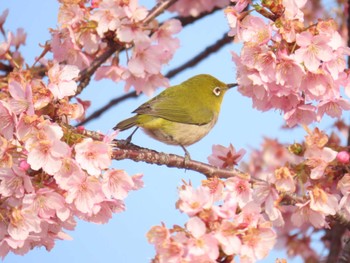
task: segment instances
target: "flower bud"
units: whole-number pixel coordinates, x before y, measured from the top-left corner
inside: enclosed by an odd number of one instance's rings
[[[291,145],[289,145],[288,149],[290,153],[300,156],[301,156],[304,150],[302,145],[299,143],[295,143]]]
[[[349,162],[350,158],[350,156],[348,152],[346,151],[340,151],[337,155],[336,157],[339,162],[345,164]]]

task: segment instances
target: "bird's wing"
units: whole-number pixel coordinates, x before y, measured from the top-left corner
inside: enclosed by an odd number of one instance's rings
[[[179,98],[173,93],[169,93],[164,96],[161,94],[140,106],[133,113],[149,115],[166,119],[172,121],[182,123],[192,124],[199,125],[204,125],[212,121],[214,117],[214,113],[209,109],[203,106],[201,102],[195,99],[191,98],[182,98],[179,103]]]

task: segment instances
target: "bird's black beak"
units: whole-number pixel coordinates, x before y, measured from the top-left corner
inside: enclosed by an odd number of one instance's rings
[[[228,89],[230,89],[230,88],[238,86],[238,84],[236,83],[228,83],[230,84],[226,84]]]

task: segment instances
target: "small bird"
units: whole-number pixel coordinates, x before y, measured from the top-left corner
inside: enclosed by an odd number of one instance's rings
[[[217,122],[223,97],[227,90],[237,85],[235,84],[225,84],[209,74],[200,74],[189,79],[178,85],[172,86],[168,88],[133,111],[137,115],[119,122],[113,129],[123,131],[135,126],[137,127],[127,139],[129,143],[133,135],[140,126],[146,134],[159,141],[172,145],[178,145],[182,147],[185,152],[185,156],[190,158],[189,153],[185,147],[193,144],[202,139],[213,127]]]

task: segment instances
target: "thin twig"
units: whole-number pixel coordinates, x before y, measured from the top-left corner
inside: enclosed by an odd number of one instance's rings
[[[79,126],[84,125],[90,121],[97,118],[113,106],[118,104],[123,101],[129,98],[137,98],[138,96],[137,92],[135,91],[124,94],[125,95],[121,96],[113,99],[105,105],[95,111],[90,115],[82,121],[76,126]]]
[[[174,69],[169,71],[165,77],[170,78],[176,75],[182,71],[188,68],[192,67],[196,65],[204,59],[208,58],[208,56],[216,52],[222,48],[222,47],[231,42],[232,42],[232,37],[229,37],[227,33],[223,33],[225,34],[218,40],[213,44],[212,44],[199,53],[191,59],[180,66]]]

